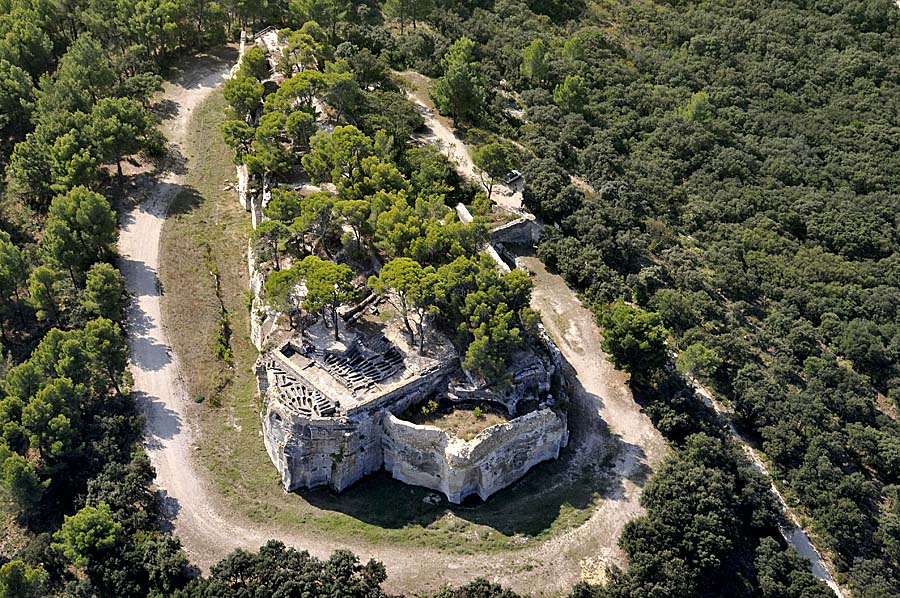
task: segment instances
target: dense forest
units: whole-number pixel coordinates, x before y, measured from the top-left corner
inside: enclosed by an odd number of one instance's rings
[[[163,155],[164,142],[149,107],[162,79],[160,72],[174,55],[225,41],[225,25],[235,17],[211,13],[208,6],[170,3],[60,3],[15,0],[0,3],[0,167],[3,171],[0,202],[0,336],[3,348],[0,369],[0,481],[7,504],[3,510],[8,532],[19,536],[17,553],[4,555],[0,575],[0,592],[5,596],[163,596],[186,584],[190,569],[177,539],[159,529],[157,497],[151,488],[154,472],[141,447],[142,423],[131,395],[123,324],[127,302],[124,279],[116,267],[117,216],[110,200],[120,196],[125,161],[152,163]]]
[[[803,509],[855,596],[898,594],[897,475],[898,328],[897,145],[898,10],[891,1],[796,2],[529,3],[501,2],[454,11],[437,8],[426,17],[431,26],[396,37],[384,50],[395,62],[439,77],[434,93],[438,106],[465,125],[513,138],[534,153],[525,165],[526,204],[548,224],[538,254],[594,305],[608,337],[606,347],[630,372],[659,428],[689,456],[702,419],[668,372],[661,337],[678,356],[678,370],[703,381],[734,406],[741,425],[760,443],[784,486]],[[713,553],[738,558],[707,568],[696,539],[685,549],[684,562],[653,554],[671,541],[641,520],[622,537],[633,567],[615,587],[650,583],[672,596],[741,591],[731,575],[752,560],[744,546],[713,542]],[[469,89],[464,105],[441,105],[440,89],[447,85]],[[656,505],[653,484],[646,494],[651,522],[658,507],[663,518],[676,517],[675,501]],[[754,561],[758,575],[769,569],[761,563],[770,546],[761,541]],[[449,62],[461,38],[470,39],[464,58]],[[666,466],[652,484],[679,474]]]
[[[538,316],[530,307],[531,281],[524,271],[498,273],[494,262],[478,252],[488,236],[481,218],[463,224],[452,207],[458,198],[478,195],[436,147],[410,144],[412,133],[424,124],[421,116],[395,85],[383,62],[354,47],[331,45],[328,33],[310,20],[299,31],[283,30],[279,34],[288,41],[281,57],[275,57],[286,79],[263,100],[263,82],[268,76],[268,59],[259,45],[246,52],[235,77],[225,83],[224,94],[232,110],[222,132],[234,151],[235,161],[246,165],[256,187],[290,178],[299,167],[314,185],[332,186],[302,194],[290,186],[274,187],[263,211],[267,218],[250,235],[260,269],[268,275],[262,292],[268,305],[289,316],[290,327],[299,329],[310,314],[321,314],[338,334],[336,306],[357,301],[362,293],[375,292],[396,307],[413,346],[423,352],[428,329],[437,324],[455,342],[468,372],[495,385],[504,375],[516,352],[537,336]],[[314,98],[324,97],[336,122],[354,122],[315,132],[317,115]],[[313,59],[321,70],[298,67],[305,60]],[[302,281],[308,291],[300,302],[296,289]],[[354,287],[353,280],[360,277],[369,283]]]
[[[286,194],[269,205],[270,225],[255,237],[258,249],[272,248],[272,268],[292,226],[304,243],[333,235],[322,214],[359,225],[345,246],[374,245],[381,254],[445,269],[477,300],[472,306],[448,306],[448,314],[495,304],[503,292],[514,308],[466,322],[449,321],[473,366],[487,371],[503,356],[510,321],[525,329],[531,317],[522,301],[522,280],[499,281],[470,256],[484,229],[436,226],[437,210],[460,200],[486,210],[484,198],[457,179],[438,156],[405,143],[420,124],[390,72],[412,69],[433,77],[432,100],[474,145],[478,164],[519,165],[526,178],[525,204],[546,223],[537,255],[584,295],[605,331],[604,348],[631,376],[636,393],[675,450],[644,488],[646,515],[628,525],[620,540],[631,566],[610,572],[607,586],[578,585],[574,596],[829,596],[777,534],[780,515],[763,478],[748,466],[686,383],[695,377],[733,405],[742,428],[762,447],[786,493],[804,512],[854,596],[900,596],[900,369],[900,262],[898,256],[900,12],[890,0],[773,0],[620,2],[393,0],[382,3],[333,0],[233,3],[0,0],[0,342],[0,486],[28,542],[0,568],[0,591],[9,596],[162,596],[383,595],[384,567],[339,552],[325,562],[272,542],[255,553],[239,551],[196,580],[176,538],[159,530],[152,468],[140,447],[141,423],[128,387],[124,281],[115,266],[116,218],[113,208],[126,160],[160,161],[165,150],[151,106],[167,67],[180,55],[235,40],[240,28],[284,27],[291,43],[278,68],[304,73],[286,93],[266,88],[259,56],[250,55],[225,92],[236,114],[223,133],[253,174],[277,179],[296,167],[340,190],[311,204]],[[328,136],[313,134],[315,110],[288,110],[284,95],[311,100],[313,89],[347,127]],[[482,581],[439,595],[462,598],[514,595]],[[339,169],[343,140],[359,160],[352,178]]]

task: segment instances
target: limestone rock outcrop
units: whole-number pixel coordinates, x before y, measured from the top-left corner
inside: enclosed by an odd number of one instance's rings
[[[259,389],[264,398],[261,414],[265,447],[287,491],[325,485],[338,492],[384,466],[397,479],[443,492],[455,504],[474,493],[484,499],[520,478],[538,462],[556,458],[569,439],[565,414],[552,408],[551,380],[561,367],[550,345],[539,352],[523,351],[508,374],[509,384],[498,390],[474,387],[472,381],[461,374],[458,357],[447,339],[434,337],[426,355],[420,355],[398,328],[385,327],[381,335],[366,333],[341,324],[340,342],[318,323],[300,335],[278,342],[276,348],[262,355],[257,366]],[[416,425],[401,418],[406,411],[436,398],[450,404],[488,401],[502,406],[512,420],[486,428],[468,443],[434,426]],[[530,406],[519,416],[519,406],[525,404]]]
[[[389,414],[384,418],[383,451],[385,468],[396,478],[406,483],[423,486],[442,492],[451,503],[460,503],[469,495],[476,494],[483,500],[521,478],[527,471],[540,462],[558,457],[560,450],[567,445],[568,434],[565,416],[548,409],[542,409],[484,430],[467,443],[434,426],[412,424]]]
[[[382,421],[389,407],[401,411],[425,398],[447,383],[446,372],[439,370],[427,376],[421,377],[374,402],[331,417],[305,414],[289,407],[278,395],[274,385],[270,384],[263,410],[264,441],[268,454],[281,475],[283,486],[288,491],[325,485],[339,493],[363,477],[381,469],[383,463],[382,446]]]

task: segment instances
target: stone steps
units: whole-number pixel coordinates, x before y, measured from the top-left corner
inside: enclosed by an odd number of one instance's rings
[[[286,405],[301,416],[311,417],[317,415],[323,417],[328,417],[336,413],[337,407],[333,402],[316,389],[308,386],[291,374],[287,372],[273,359],[268,361],[265,365],[267,370],[272,374],[275,384],[279,390],[283,401]]]
[[[398,373],[403,369],[403,356],[397,349],[388,343],[388,347],[383,354],[367,354],[360,351],[355,345],[343,356],[330,353],[324,351],[319,363],[345,386],[355,392],[367,390],[377,383]]]

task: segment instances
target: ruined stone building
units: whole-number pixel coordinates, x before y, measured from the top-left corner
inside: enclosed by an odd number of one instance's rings
[[[394,478],[441,492],[454,504],[473,494],[485,499],[520,478],[537,463],[556,458],[568,441],[567,421],[550,396],[551,379],[559,369],[558,355],[548,338],[546,350],[523,352],[504,392],[492,392],[477,388],[462,375],[458,358],[449,341],[434,333],[425,356],[409,345],[407,337],[395,326],[341,326],[340,341],[333,341],[333,333],[320,323],[282,342],[261,356],[257,372],[264,398],[262,414],[265,445],[287,491],[324,485],[340,492],[365,476],[384,467]],[[489,427],[467,442],[435,426],[413,424],[402,416],[408,409],[433,399],[470,405],[484,401],[501,406],[510,416],[509,421]]]
[[[510,382],[502,390],[482,388],[467,377],[450,342],[433,331],[425,354],[421,356],[397,326],[358,318],[355,325],[340,323],[339,341],[321,320],[300,334],[280,335],[279,315],[260,298],[266,274],[258,268],[251,244],[248,248],[250,285],[253,292],[251,338],[261,355],[257,363],[257,378],[263,401],[261,414],[265,447],[287,491],[325,485],[338,492],[383,467],[396,479],[440,491],[454,504],[473,494],[483,499],[521,478],[534,465],[557,456],[568,441],[567,417],[551,394],[552,380],[560,371],[560,355],[549,338],[514,357],[515,368],[506,373]],[[480,404],[494,404],[509,416],[506,421],[486,428],[468,441],[434,425],[417,425],[403,415],[431,400],[469,407]],[[511,269],[502,243],[533,245],[541,229],[533,217],[523,211],[516,220],[496,228],[486,249],[504,271]],[[260,194],[251,195],[247,168],[238,166],[238,187],[242,205],[251,212],[254,229],[264,218],[262,209],[270,194],[264,183]],[[279,82],[282,76],[275,63],[285,44],[272,26],[243,41],[265,47],[272,69],[272,81]],[[321,130],[334,126],[324,117],[326,111],[316,99],[320,118],[315,125]],[[463,205],[462,222],[473,220]]]

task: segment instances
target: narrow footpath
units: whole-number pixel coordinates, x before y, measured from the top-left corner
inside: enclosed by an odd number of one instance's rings
[[[704,403],[717,414],[720,420],[724,422],[733,438],[739,445],[753,468],[765,475],[770,482],[770,490],[774,494],[785,517],[786,526],[781,531],[786,542],[792,546],[799,555],[809,561],[814,575],[826,583],[839,598],[845,598],[845,594],[838,585],[831,574],[829,564],[813,543],[809,535],[803,528],[798,517],[790,507],[776,486],[760,453],[752,446],[751,442],[740,433],[733,423],[733,412],[716,400],[711,392],[694,380],[693,386]]]

